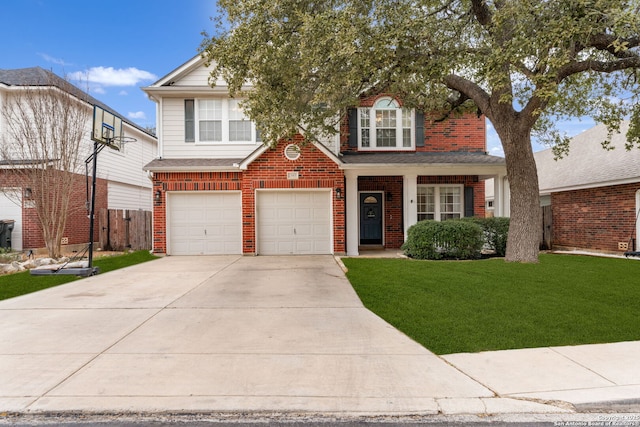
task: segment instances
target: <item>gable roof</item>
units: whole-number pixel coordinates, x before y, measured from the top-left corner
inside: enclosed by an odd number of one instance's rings
[[[196,68],[204,65],[205,59],[199,54],[194,57],[190,59],[155,82],[150,85],[150,87],[171,86],[175,80],[179,80],[180,79],[191,72]]]
[[[630,151],[625,150],[626,135],[630,123],[624,121],[620,129],[621,133],[613,135],[611,146],[613,150],[602,149],[601,142],[605,140],[607,135],[606,127],[600,124],[576,136],[571,140],[569,154],[563,158],[556,161],[551,149],[544,150],[534,153],[538,171],[540,194],[585,188],[598,187],[636,182],[640,182],[640,149],[635,148]]]
[[[105,104],[54,73],[39,67],[30,67],[32,68],[12,69],[0,69],[0,84],[7,86],[25,87],[28,86],[54,86],[91,105],[97,105],[102,108],[121,118],[124,122],[142,132],[156,138],[156,136],[152,134],[144,128],[129,120],[124,116]]]

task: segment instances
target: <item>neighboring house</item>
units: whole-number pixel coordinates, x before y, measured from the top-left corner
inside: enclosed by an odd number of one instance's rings
[[[138,210],[152,211],[152,184],[142,167],[157,156],[157,138],[146,130],[123,117],[124,136],[135,138],[136,142],[127,144],[119,151],[104,149],[98,154],[97,171],[96,218],[100,208]],[[12,247],[17,250],[41,248],[45,246],[33,207],[33,201],[29,199],[30,189],[26,188],[20,183],[11,181],[11,169],[17,166],[15,160],[0,159],[0,188],[10,188],[20,195],[18,200],[0,191],[0,219],[11,219],[16,221],[12,236]],[[83,151],[78,153],[81,163],[90,156],[93,150],[93,142],[90,138],[94,103],[119,115],[107,106],[53,73],[38,67],[24,69],[0,70],[0,109],[6,108],[8,100],[16,93],[26,87],[54,86],[72,94],[87,108],[88,114],[86,142],[83,147]],[[76,209],[68,218],[63,244],[83,244],[89,241],[89,219],[86,209]],[[77,180],[82,181],[81,190],[74,194],[70,194],[74,205],[85,207],[87,196],[84,184],[87,180],[83,169]],[[0,141],[6,142],[7,134],[4,114],[0,114]],[[98,231],[98,221],[96,220],[95,236],[97,241]],[[31,159],[20,159],[28,163]]]
[[[551,205],[552,213],[552,236],[554,249],[580,249],[605,252],[623,252],[627,250],[637,250],[637,240],[640,235],[638,216],[640,212],[640,149],[635,148],[628,152],[624,147],[629,123],[625,122],[621,127],[620,133],[613,136],[612,143],[613,150],[605,150],[600,143],[606,139],[607,131],[605,125],[598,125],[574,137],[571,142],[569,154],[563,158],[556,161],[550,149],[535,153],[542,205]]]
[[[423,219],[441,220],[466,216],[484,216],[484,179],[506,176],[504,159],[486,154],[485,119],[472,114],[432,125],[422,114],[401,107],[398,99],[385,95],[363,99],[361,106],[345,115],[339,135],[326,141],[316,141],[300,146],[304,136],[299,135],[292,141],[281,141],[274,149],[263,145],[255,125],[245,117],[236,99],[230,99],[225,81],[218,81],[213,89],[207,84],[210,71],[199,55],[143,90],[157,103],[157,126],[160,156],[145,167],[154,175],[154,251],[172,255],[195,254],[357,254],[365,248],[399,248],[404,242],[409,226]]]

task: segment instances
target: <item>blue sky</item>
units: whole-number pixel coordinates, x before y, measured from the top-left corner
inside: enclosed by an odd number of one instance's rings
[[[216,12],[215,0],[117,0],[99,1],[77,0],[0,0],[0,40],[3,40],[0,58],[0,68],[13,69],[39,66],[67,78],[83,90],[89,89],[91,95],[110,106],[120,114],[145,127],[155,125],[155,105],[140,88],[149,85],[195,56],[202,39],[201,31],[213,32],[214,26],[210,19]]]
[[[195,56],[202,39],[201,31],[214,32],[214,25],[209,18],[216,14],[215,0],[115,0],[100,1],[80,0],[0,0],[0,38],[3,42],[0,58],[0,68],[13,69],[39,66],[71,79],[77,85],[124,116],[142,126],[155,126],[155,104],[139,89],[154,82]],[[560,128],[571,137],[593,126],[593,122],[575,120],[560,124]],[[488,121],[487,143],[490,154],[502,155],[502,148],[493,128]],[[534,150],[545,148],[534,143]]]

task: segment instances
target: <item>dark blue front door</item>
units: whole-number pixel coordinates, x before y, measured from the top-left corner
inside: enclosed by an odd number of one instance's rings
[[[360,193],[360,244],[364,245],[369,244],[382,244],[382,193]]]

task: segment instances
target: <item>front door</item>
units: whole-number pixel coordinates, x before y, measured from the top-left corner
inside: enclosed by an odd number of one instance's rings
[[[378,245],[382,244],[382,229],[383,225],[382,218],[382,193],[360,193],[360,244],[362,245],[373,244]]]

